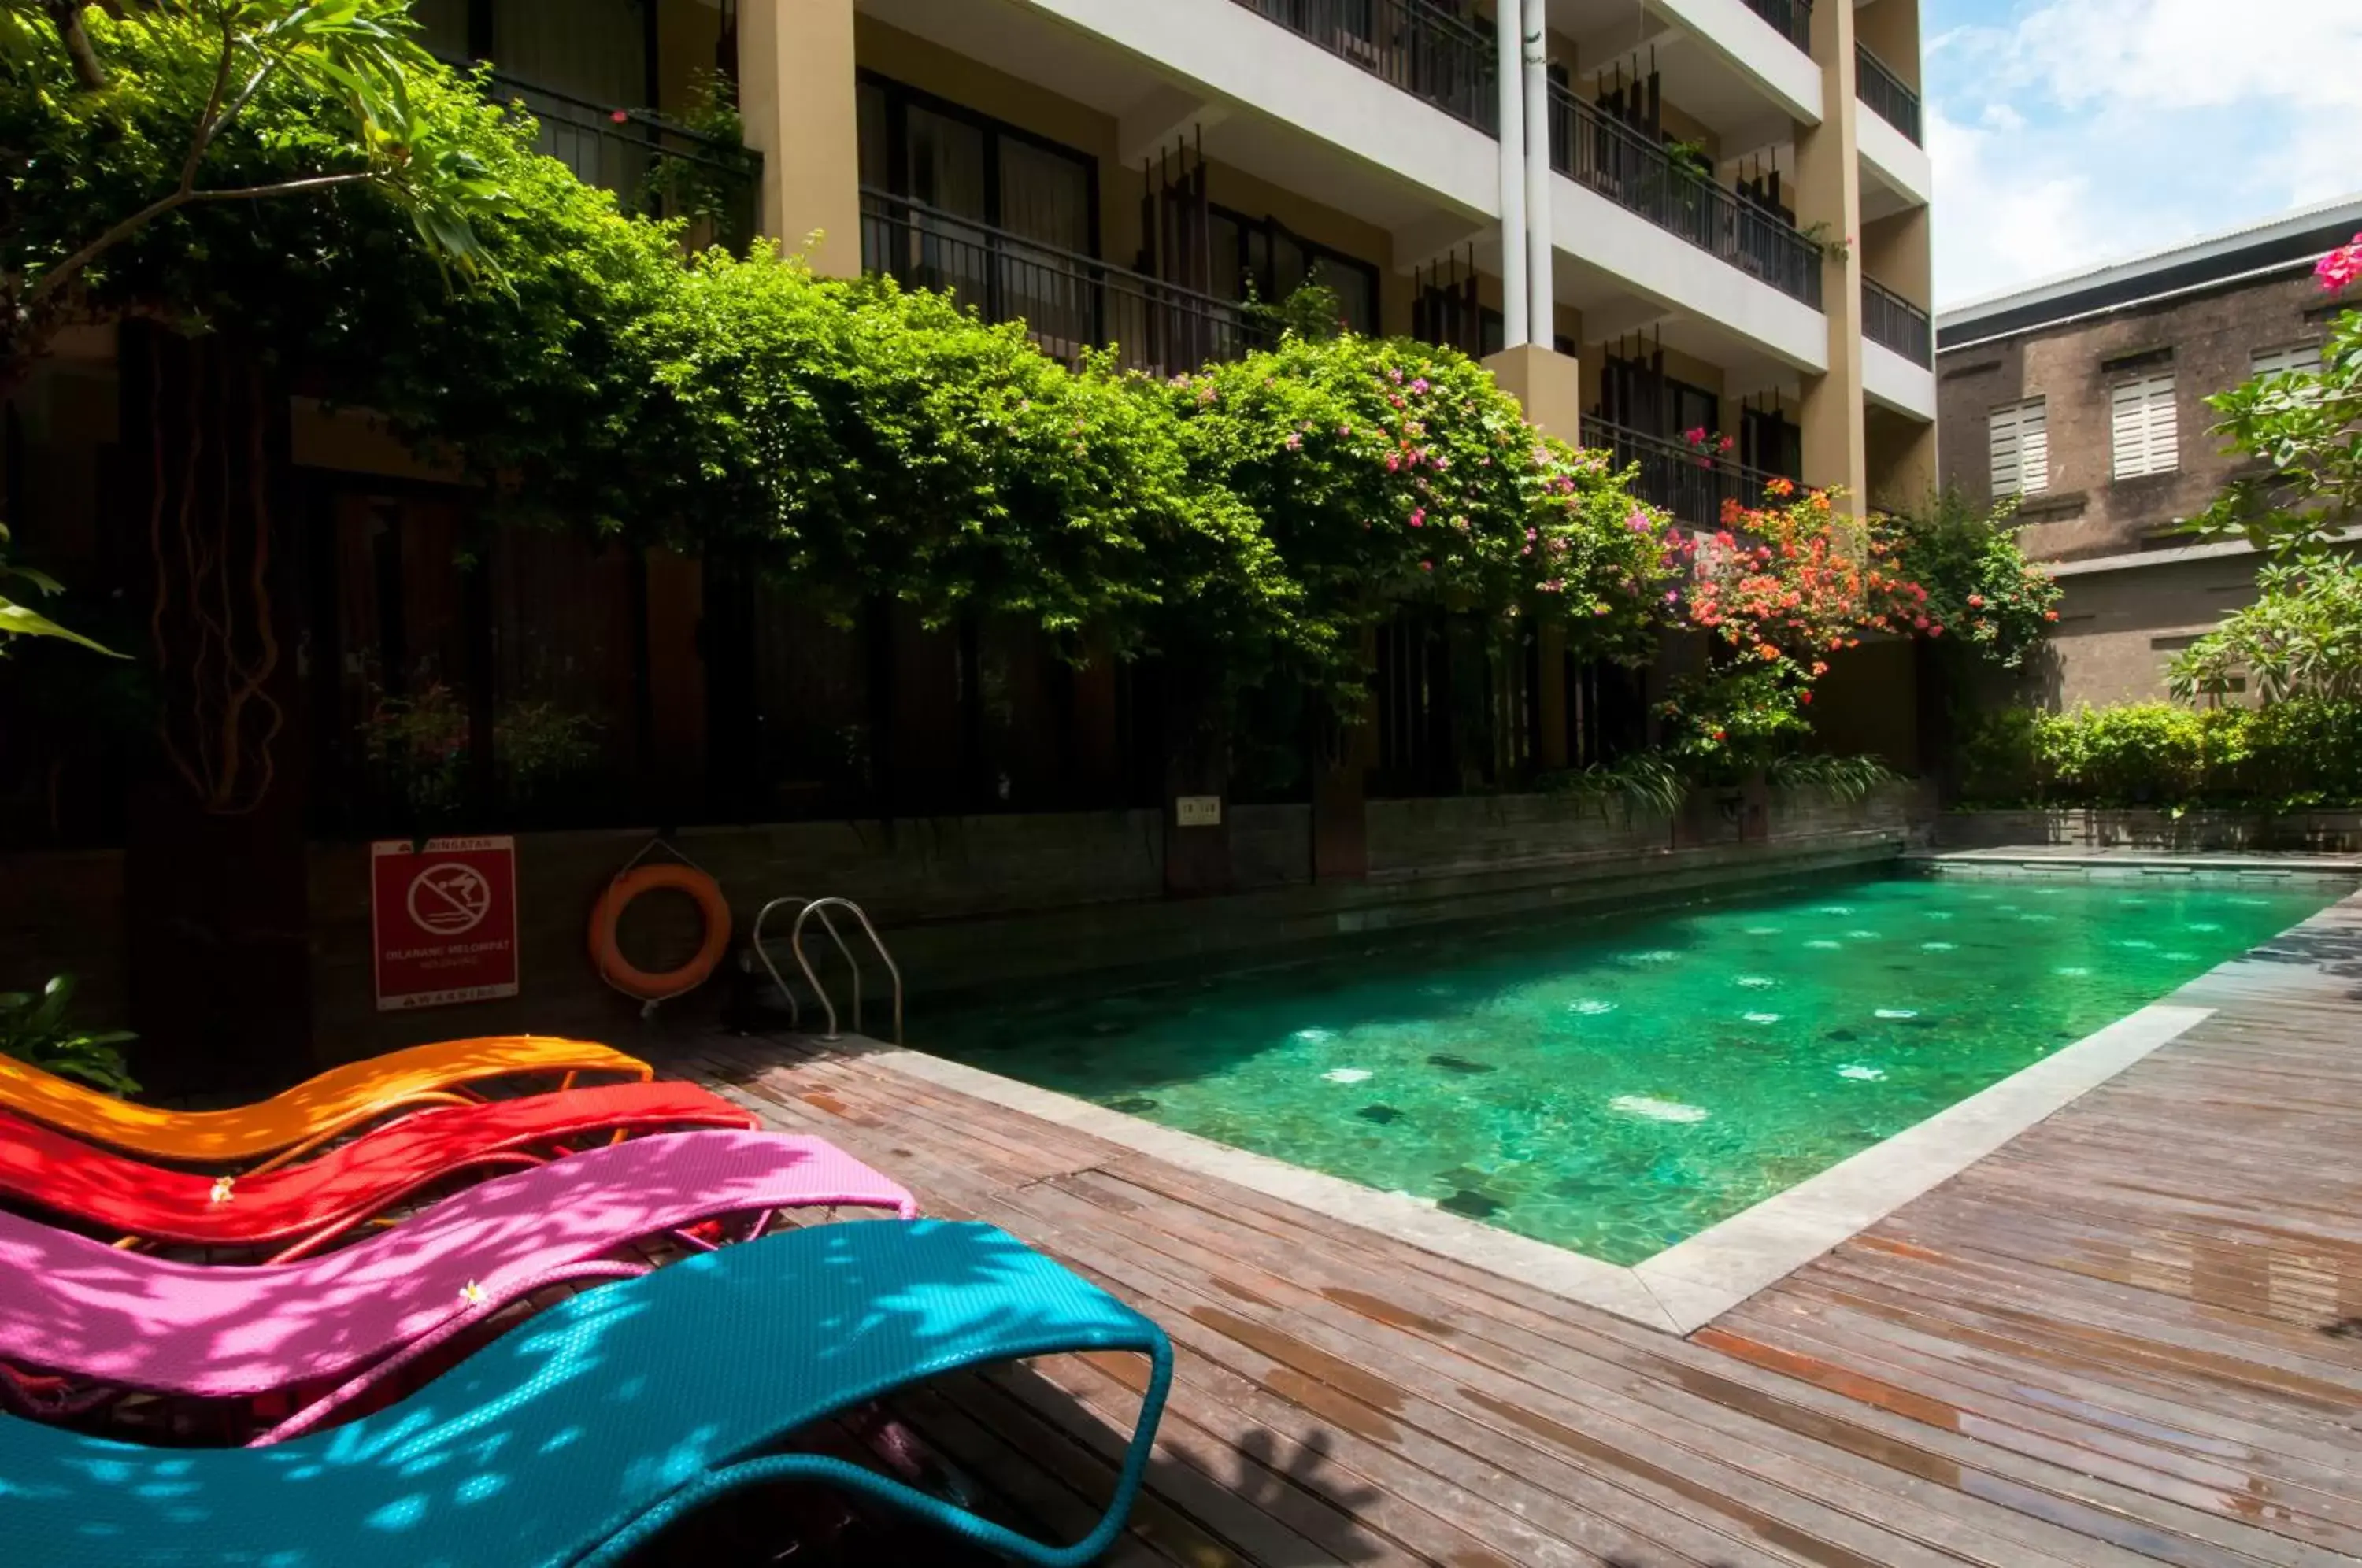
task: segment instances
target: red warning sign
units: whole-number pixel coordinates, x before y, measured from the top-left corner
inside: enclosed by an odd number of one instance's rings
[[[429,839],[422,847],[405,840],[372,843],[371,893],[377,1010],[396,1010],[514,996],[519,992],[513,837],[504,836]]]

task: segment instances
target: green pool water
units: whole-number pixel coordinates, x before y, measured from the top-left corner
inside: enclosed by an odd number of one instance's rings
[[[1602,918],[1552,918],[1411,941],[1356,942],[1298,963],[925,1020],[913,1043],[1000,1074],[1446,1209],[1615,1263],[1632,1264],[1903,1130],[2149,1002],[2326,906],[2330,892],[1897,876],[1816,883],[1702,905]]]

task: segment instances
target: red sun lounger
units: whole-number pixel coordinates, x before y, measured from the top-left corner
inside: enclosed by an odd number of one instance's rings
[[[51,1129],[0,1112],[0,1202],[36,1209],[125,1241],[241,1250],[281,1247],[270,1262],[291,1261],[451,1176],[533,1166],[573,1145],[668,1129],[754,1128],[754,1114],[693,1084],[667,1081],[621,1084],[421,1111],[293,1166],[231,1177],[159,1168],[95,1148]]]
[[[326,1385],[332,1388],[265,1435],[273,1439],[304,1430],[453,1335],[549,1286],[648,1273],[632,1245],[713,1220],[749,1217],[756,1231],[778,1209],[853,1205],[915,1215],[915,1200],[900,1186],[820,1139],[764,1132],[687,1132],[607,1146],[484,1182],[348,1247],[289,1264],[244,1266],[197,1265],[117,1248],[13,1215],[0,1214],[0,1400],[33,1416],[80,1413],[128,1390],[204,1400],[247,1400]]]

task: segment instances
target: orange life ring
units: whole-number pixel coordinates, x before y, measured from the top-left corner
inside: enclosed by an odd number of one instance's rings
[[[724,956],[732,933],[731,911],[715,879],[691,866],[667,863],[636,867],[615,878],[594,905],[590,922],[590,949],[602,977],[617,988],[646,1000],[659,1000],[688,992],[703,984]],[[621,953],[616,936],[623,910],[642,894],[665,889],[685,892],[697,903],[703,923],[703,937],[698,953],[680,967],[662,973],[646,973],[629,963]]]

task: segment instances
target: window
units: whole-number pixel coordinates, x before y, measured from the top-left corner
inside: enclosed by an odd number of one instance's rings
[[[1992,494],[1997,496],[2013,494],[2037,495],[2047,490],[2047,447],[2045,400],[2037,398],[1992,410],[1988,419]]]
[[[2112,422],[2113,477],[2118,480],[2175,471],[2178,467],[2178,431],[2174,377],[2169,371],[2137,376],[2117,382],[2112,390],[2111,409]]]
[[[980,249],[987,244],[979,227],[999,228],[1024,239],[1086,255],[1096,255],[1096,162],[1087,155],[881,77],[864,74],[857,90],[860,182],[870,189],[934,210],[916,216]]]
[[[2321,367],[2320,346],[2316,344],[2303,344],[2255,351],[2251,357],[2251,376],[2286,373],[2317,374]]]
[[[1218,205],[1211,210],[1212,293],[1228,300],[1244,300],[1251,287],[1256,299],[1266,304],[1284,304],[1298,288],[1314,282],[1337,293],[1343,319],[1357,334],[1373,335],[1377,328],[1378,271],[1374,266],[1294,234],[1275,218],[1253,219]]]

